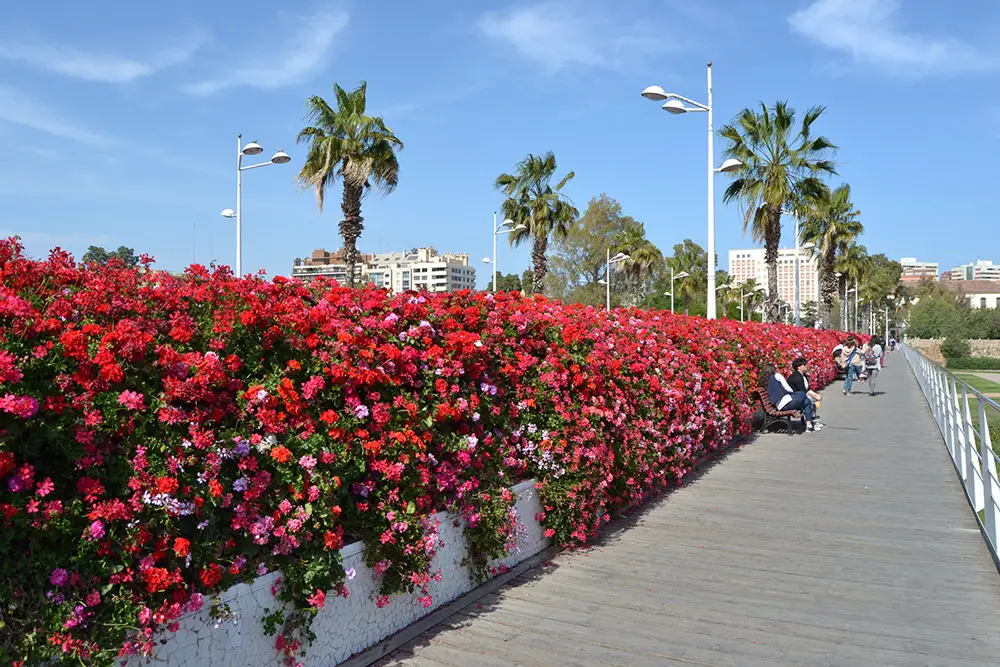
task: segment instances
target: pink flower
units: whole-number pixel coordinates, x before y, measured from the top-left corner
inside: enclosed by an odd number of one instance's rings
[[[133,410],[140,410],[144,409],[144,398],[143,394],[129,390],[125,390],[119,395],[118,402],[127,408]]]
[[[138,614],[138,620],[141,625],[148,625],[152,619],[153,613],[151,609],[147,607],[143,607]]]
[[[299,463],[303,468],[309,471],[313,470],[317,464],[317,459],[310,455],[305,455],[300,458]]]
[[[100,592],[95,590],[90,592],[86,597],[85,602],[88,607],[94,607],[101,603],[101,597]]]
[[[103,523],[99,520],[93,521],[85,532],[88,540],[92,541],[99,540],[105,536],[105,528]]]
[[[50,493],[54,490],[54,484],[50,478],[47,478],[37,485],[36,494],[40,497],[44,497]]]
[[[50,582],[53,586],[60,587],[64,585],[68,580],[68,571],[62,568],[55,568],[50,575]]]
[[[313,595],[307,598],[307,602],[313,607],[319,608],[323,608],[325,605],[325,593],[321,590],[317,589]]]

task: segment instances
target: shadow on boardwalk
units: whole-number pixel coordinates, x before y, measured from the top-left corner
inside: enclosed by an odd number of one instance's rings
[[[894,355],[879,382],[884,395],[843,397],[836,386],[826,393],[823,411],[829,427],[821,433],[765,435],[733,446],[693,473],[681,487],[611,522],[598,542],[588,548],[561,554],[479,600],[376,664],[386,667],[479,667],[600,665],[753,667],[767,665],[897,665],[986,666],[1000,663],[1000,578],[987,552],[934,423],[901,355]]]

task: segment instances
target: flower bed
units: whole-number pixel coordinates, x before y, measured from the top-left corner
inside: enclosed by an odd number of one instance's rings
[[[347,541],[365,541],[365,562],[379,577],[379,607],[406,591],[430,607],[433,557],[440,545],[432,518],[437,510],[450,509],[465,519],[470,563],[478,578],[514,544],[517,527],[510,484],[535,477],[544,506],[538,517],[549,537],[569,546],[590,539],[611,514],[677,483],[696,460],[750,429],[756,366],[764,359],[786,365],[800,354],[814,362],[813,385],[822,386],[834,378],[829,356],[837,335],[786,326],[714,321],[642,310],[602,310],[507,294],[400,294],[286,280],[245,279],[195,266],[183,277],[119,266],[80,268],[59,251],[43,262],[25,259],[14,242],[0,244],[0,456],[0,657],[32,664],[50,658],[110,665],[121,656],[150,654],[184,614],[211,606],[216,617],[228,615],[215,594],[269,572],[281,571],[275,611],[261,621],[280,658],[293,664],[312,639],[311,621],[329,595],[348,594],[340,549]]]

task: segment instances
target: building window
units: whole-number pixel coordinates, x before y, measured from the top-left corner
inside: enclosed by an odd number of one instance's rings
[[[985,297],[981,297],[980,302],[980,306],[983,310],[987,308],[987,298]]]

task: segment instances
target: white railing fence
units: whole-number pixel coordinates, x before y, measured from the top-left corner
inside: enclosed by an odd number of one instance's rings
[[[975,513],[994,560],[1000,569],[1000,547],[997,530],[1000,523],[1000,485],[997,469],[1000,458],[993,449],[988,415],[1000,415],[1000,406],[960,379],[913,348],[903,345],[901,349],[915,375],[938,425],[959,477],[963,483],[968,500]],[[975,407],[975,416],[970,408],[970,397]],[[1000,438],[1000,432],[991,435]]]

